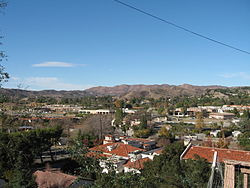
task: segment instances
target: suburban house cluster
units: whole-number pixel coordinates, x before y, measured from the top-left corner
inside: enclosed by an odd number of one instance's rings
[[[173,116],[180,117],[193,117],[197,115],[195,114],[202,112],[206,112],[209,114],[209,118],[220,119],[226,120],[227,119],[231,119],[235,117],[235,114],[233,113],[229,113],[229,112],[234,110],[235,108],[241,114],[242,114],[244,110],[250,110],[250,106],[236,105],[225,105],[221,106],[204,106],[192,107],[188,108],[185,110],[182,108],[176,108],[173,112]]]
[[[143,169],[143,164],[148,161],[153,160],[155,155],[156,156],[162,152],[162,148],[156,148],[156,142],[153,140],[137,138],[129,138],[124,136],[116,137],[110,135],[106,135],[102,145],[97,146],[89,149],[91,151],[86,155],[100,158],[100,165],[103,169],[103,172],[108,173],[112,169],[116,171],[117,173],[122,172],[129,172],[140,173],[140,170]]]

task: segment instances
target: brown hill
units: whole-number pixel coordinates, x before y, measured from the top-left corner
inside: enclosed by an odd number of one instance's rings
[[[153,98],[166,97],[170,97],[183,95],[190,96],[195,96],[203,94],[208,89],[210,89],[227,88],[223,86],[197,86],[185,84],[179,86],[163,84],[161,85],[120,85],[112,87],[105,87],[101,86],[99,87],[95,87],[85,90],[88,93],[92,95],[98,95],[96,96],[105,95],[109,95],[122,97],[126,98],[137,97],[148,97]]]
[[[52,90],[32,91],[28,90],[12,89],[8,89],[0,88],[0,94],[16,98],[21,98],[41,96],[49,97],[62,98],[77,98],[87,96],[105,96],[109,95],[114,96],[125,98],[139,97],[156,98],[165,97],[184,96],[198,96],[204,94],[209,88],[210,90],[217,89],[222,89],[228,87],[220,86],[197,86],[186,84],[181,85],[177,86],[173,85],[164,84],[160,85],[120,85],[112,87],[107,87],[101,86],[88,89],[84,90],[66,91],[62,90],[60,91]]]

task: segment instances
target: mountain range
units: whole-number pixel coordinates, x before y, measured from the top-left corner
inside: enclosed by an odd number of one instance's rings
[[[38,97],[41,96],[47,97],[64,98],[75,98],[87,96],[112,96],[124,98],[142,97],[151,98],[169,97],[180,96],[199,96],[205,93],[209,90],[222,89],[229,88],[231,87],[219,86],[215,85],[209,86],[198,86],[186,84],[175,86],[177,85],[172,85],[164,84],[160,85],[120,85],[112,87],[106,87],[102,86],[90,88],[91,89],[67,91],[63,90],[59,91],[53,90],[48,90],[36,91],[30,90],[14,89],[10,89],[0,88],[0,94],[16,98]]]

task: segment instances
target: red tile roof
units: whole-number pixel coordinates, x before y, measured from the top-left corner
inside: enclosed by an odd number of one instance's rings
[[[139,159],[133,162],[132,163],[130,159],[126,164],[123,165],[123,166],[128,168],[139,169],[140,170],[144,168],[144,163],[148,161],[150,161],[150,159],[148,158],[141,158],[143,159]]]
[[[97,151],[110,154],[124,157],[128,157],[128,154],[131,152],[138,151],[136,150],[144,151],[146,150],[142,149],[126,144],[121,143],[117,142],[119,143],[109,143],[97,146],[89,149],[91,151]],[[114,146],[114,148],[110,151],[108,150],[107,146]]]
[[[86,153],[87,158],[88,157],[100,159],[101,158],[106,158],[112,156],[110,155],[105,154],[101,153],[93,152],[90,152]]]
[[[162,154],[162,153],[164,149],[162,149],[164,148],[160,149],[154,152],[154,153],[158,154]]]
[[[33,174],[36,176],[35,180],[38,186],[38,188],[51,188],[55,187],[66,188],[70,186],[77,178],[76,176],[73,176],[59,172],[43,171],[37,171]]]
[[[197,146],[191,146],[185,154],[184,153],[183,159],[192,159],[196,158],[193,156],[196,154],[203,158],[207,159],[209,163],[213,161],[214,152],[217,151],[218,158],[219,162],[224,162],[227,160],[239,161],[246,162],[250,162],[250,151],[237,150],[227,149],[216,148]]]

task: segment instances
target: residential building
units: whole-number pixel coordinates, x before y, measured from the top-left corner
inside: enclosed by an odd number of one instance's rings
[[[127,163],[123,165],[125,174],[126,172],[141,173],[140,170],[142,170],[144,167],[144,163],[152,160],[148,158],[141,158],[139,159],[130,159]]]
[[[236,116],[235,115],[234,113],[210,113],[209,116],[209,118],[219,119],[223,120],[232,119]]]
[[[187,146],[187,147],[182,154],[181,153],[180,159],[191,159],[195,160],[197,155],[207,160],[208,162],[213,163],[214,167],[218,162],[220,163],[224,163],[225,167],[224,174],[224,188],[235,187],[235,174],[237,168],[237,172],[241,172],[243,175],[244,183],[244,187],[248,187],[248,179],[250,172],[249,168],[250,166],[250,151],[236,150],[228,149],[216,148],[208,147],[196,146],[192,146],[191,144]]]

